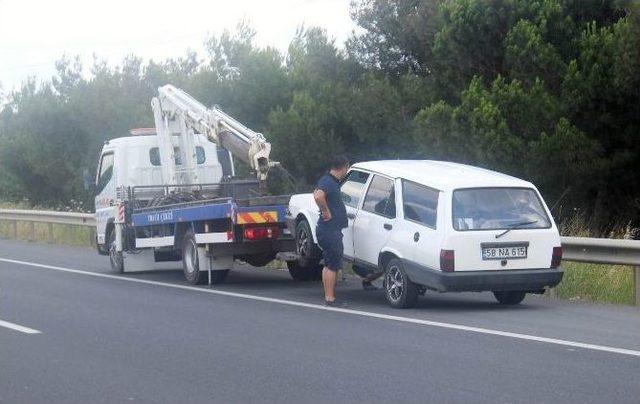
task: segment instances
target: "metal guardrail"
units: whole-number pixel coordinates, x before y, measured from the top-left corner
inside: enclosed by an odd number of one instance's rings
[[[92,213],[83,213],[63,212],[49,211],[27,210],[0,209],[0,220],[11,221],[37,222],[42,223],[62,224],[84,226],[95,226],[95,215]]]
[[[28,210],[6,209],[0,209],[0,221],[7,221],[11,223],[11,235],[14,239],[18,238],[18,222],[24,222],[29,223],[29,240],[36,240],[36,234],[35,223],[47,224],[47,242],[54,243],[54,231],[53,227],[55,224],[60,225],[82,226],[95,228],[95,215],[92,213],[79,213],[50,211]],[[89,232],[89,244],[95,245],[95,231]]]
[[[640,240],[610,239],[574,237],[562,237],[561,241],[563,249],[563,259],[568,261],[622,265],[629,265],[640,266]]]
[[[635,302],[640,307],[640,241],[633,240],[574,237],[562,237],[561,241],[563,249],[563,260],[578,262],[634,266],[634,280]],[[13,222],[14,235],[17,236],[17,222],[30,222],[32,237],[35,233],[33,223],[45,223],[49,225],[50,240],[53,238],[52,224],[59,224],[95,227],[95,218],[93,213],[81,213],[46,211],[0,209],[0,221],[9,221]]]

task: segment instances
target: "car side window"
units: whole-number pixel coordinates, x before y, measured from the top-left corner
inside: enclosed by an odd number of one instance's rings
[[[402,183],[403,210],[405,219],[417,222],[435,229],[437,221],[437,211],[439,191],[410,181],[403,180]]]
[[[357,207],[362,196],[364,187],[370,174],[356,170],[351,170],[341,186],[341,193],[342,199],[346,206],[357,208]]]
[[[99,173],[96,185],[96,190],[98,194],[104,189],[111,179],[113,175],[114,157],[113,151],[102,155],[100,163]]]
[[[395,218],[396,214],[394,185],[393,180],[378,175],[374,175],[366,195],[363,206],[363,210],[381,215],[390,218]]]

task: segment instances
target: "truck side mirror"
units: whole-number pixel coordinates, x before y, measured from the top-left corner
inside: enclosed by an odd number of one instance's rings
[[[89,170],[85,168],[82,175],[83,177],[83,187],[85,191],[89,192],[93,192],[95,189],[94,179],[92,177]]]

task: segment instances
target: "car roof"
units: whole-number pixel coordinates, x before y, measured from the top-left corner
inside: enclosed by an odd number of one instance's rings
[[[482,187],[498,186],[503,187],[534,187],[531,183],[508,175],[482,168],[453,162],[429,160],[383,160],[379,161],[371,161],[354,164],[352,168],[361,169],[386,175],[395,178],[401,178],[425,185],[443,191],[459,188]]]

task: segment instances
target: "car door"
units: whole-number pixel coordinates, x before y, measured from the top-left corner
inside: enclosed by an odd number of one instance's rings
[[[438,215],[440,191],[405,179],[400,181],[401,185],[400,198],[401,210],[394,233],[394,244],[403,256],[403,258],[410,260],[420,265],[433,269],[439,268],[441,238],[438,228]]]
[[[389,238],[395,222],[396,213],[394,180],[379,174],[374,174],[369,184],[362,206],[355,219],[353,228],[354,248],[354,256],[359,261],[377,267],[379,254]]]
[[[344,254],[346,258],[353,259],[354,255],[353,236],[353,227],[354,221],[358,213],[365,187],[370,177],[369,173],[359,170],[352,169],[348,174],[341,187],[341,195],[346,208],[348,220],[348,224],[347,228],[343,229],[343,238]]]

